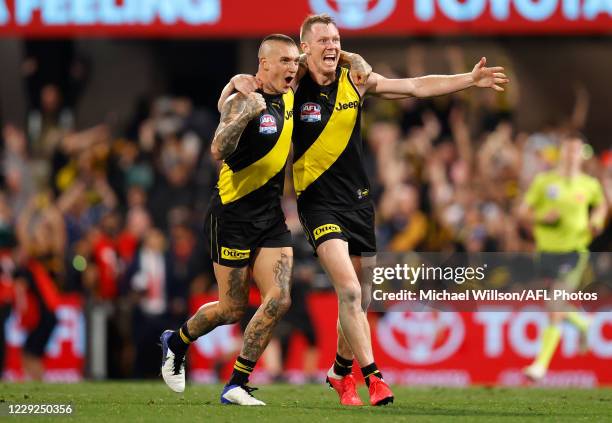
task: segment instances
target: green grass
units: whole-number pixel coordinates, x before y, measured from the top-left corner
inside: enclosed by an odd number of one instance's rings
[[[37,422],[62,420],[112,422],[118,421],[207,422],[225,421],[257,423],[272,421],[317,423],[321,421],[394,421],[426,422],[451,421],[455,422],[524,421],[612,421],[612,389],[585,389],[489,388],[479,387],[463,389],[447,388],[417,388],[395,387],[396,402],[386,407],[343,408],[338,404],[336,394],[322,385],[263,385],[256,396],[269,404],[265,407],[222,406],[218,402],[221,385],[188,385],[185,395],[178,395],[171,392],[160,382],[149,382],[54,384],[25,383],[21,384],[0,384],[0,408],[5,414],[7,404],[28,403],[72,403],[76,412],[70,417],[0,417],[4,421],[33,421]],[[361,399],[367,399],[365,388],[360,387]]]

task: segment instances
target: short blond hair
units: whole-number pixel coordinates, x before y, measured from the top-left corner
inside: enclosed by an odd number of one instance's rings
[[[315,14],[307,16],[303,22],[300,29],[300,41],[304,43],[305,34],[310,31],[313,25],[319,23],[326,24],[324,25],[332,24],[337,27],[337,25],[335,21],[330,15],[326,13],[320,14]]]

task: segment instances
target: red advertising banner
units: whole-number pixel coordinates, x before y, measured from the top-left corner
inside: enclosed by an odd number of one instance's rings
[[[442,34],[612,34],[612,0],[294,0],[290,2],[283,0],[246,1],[242,0],[0,0],[0,35],[42,37],[48,36],[181,37],[229,37],[260,36],[274,32],[296,35],[305,16],[312,13],[328,13],[334,16],[344,36],[383,36]]]
[[[46,347],[43,362],[45,370],[43,380],[57,382],[76,382],[83,379],[83,370],[85,358],[85,320],[83,314],[81,301],[79,296],[63,296],[56,312],[58,322]],[[23,381],[25,376],[22,368],[21,349],[27,337],[27,333],[21,325],[19,318],[13,312],[6,323],[6,360],[4,374],[4,379],[10,381]]]
[[[531,305],[518,312],[505,311],[457,312],[391,312],[381,315],[370,313],[373,346],[377,363],[388,381],[394,384],[464,386],[475,384],[514,386],[527,383],[520,370],[532,361],[539,347],[539,335],[547,323],[547,314]],[[589,314],[593,320],[589,333],[589,353],[580,354],[578,331],[569,325],[564,327],[561,342],[552,362],[549,372],[541,384],[552,386],[572,386],[589,387],[612,384],[612,311],[601,311]],[[234,325],[202,338],[191,351],[189,377],[196,382],[216,381],[213,367],[222,368],[221,374],[226,376],[240,347],[240,332]],[[327,370],[335,354],[336,344],[335,324],[337,313],[337,299],[333,293],[314,293],[307,299],[316,333],[319,352],[319,368],[322,374]],[[291,344],[286,365],[287,375],[300,374],[306,344],[301,336],[295,336]],[[252,381],[265,381],[265,376],[261,376],[263,366],[259,364]],[[194,299],[194,306],[201,304],[204,298]]]

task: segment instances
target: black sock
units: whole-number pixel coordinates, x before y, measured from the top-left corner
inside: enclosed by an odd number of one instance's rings
[[[186,352],[190,343],[196,340],[196,338],[194,338],[189,334],[186,323],[178,330],[173,332],[168,341],[169,346],[172,351],[175,355],[185,355]]]
[[[381,379],[383,378],[382,373],[379,371],[375,362],[372,362],[372,363],[366,366],[361,368],[361,371],[364,378],[367,386],[369,387],[370,382],[368,377],[375,376]]]
[[[234,365],[234,368],[230,379],[227,385],[244,385],[248,383],[248,379],[254,368],[257,363],[238,356]]]
[[[353,360],[344,358],[337,353],[333,367],[334,373],[340,376],[345,376],[349,375],[352,371]]]

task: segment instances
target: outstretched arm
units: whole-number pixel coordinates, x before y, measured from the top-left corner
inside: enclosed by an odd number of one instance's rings
[[[246,96],[241,93],[233,94],[225,101],[221,110],[221,118],[211,145],[211,154],[217,160],[224,160],[235,151],[242,133],[250,120],[259,115],[262,111],[266,109],[266,103],[261,94],[253,92]]]
[[[369,93],[387,98],[428,97],[450,94],[473,86],[493,89],[497,91],[505,91],[499,84],[505,84],[509,81],[503,71],[503,67],[486,68],[486,58],[483,57],[475,66],[471,73],[451,75],[430,75],[416,78],[394,79],[388,79],[376,73],[372,73],[363,89],[365,93]]]

